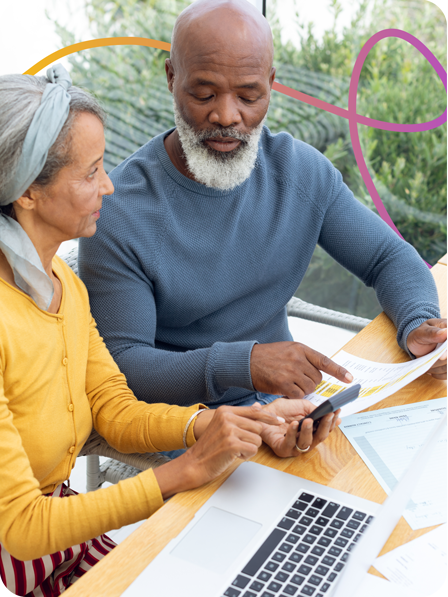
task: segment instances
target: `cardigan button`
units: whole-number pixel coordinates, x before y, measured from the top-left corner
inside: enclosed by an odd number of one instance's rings
[[[71,413],[74,409],[74,408],[73,404],[70,404],[68,408]]]
[[[75,448],[73,445],[72,447],[70,447],[69,451],[72,455],[74,453],[75,449]]]
[[[62,363],[65,367],[66,366],[68,362],[68,358],[66,357],[64,357],[62,361]]]

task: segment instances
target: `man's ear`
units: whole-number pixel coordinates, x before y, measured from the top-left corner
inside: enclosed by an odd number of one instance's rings
[[[171,93],[173,93],[174,72],[174,69],[172,64],[171,59],[166,59],[165,64],[165,69],[167,78],[168,88]]]
[[[269,79],[270,88],[272,89],[272,86],[275,79],[276,69],[277,68],[273,67],[272,66],[270,74]]]

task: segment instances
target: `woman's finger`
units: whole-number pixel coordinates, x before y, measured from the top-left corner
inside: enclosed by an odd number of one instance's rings
[[[260,447],[262,443],[262,439],[260,433],[252,432],[250,430],[244,429],[239,428],[234,430],[234,435],[238,438],[239,442],[246,444],[250,444],[256,446],[256,449]],[[225,437],[222,442],[225,443],[226,439]]]
[[[238,416],[272,425],[279,425],[284,422],[284,420],[280,420],[276,415],[262,408],[260,404],[256,403],[249,407],[225,407],[226,409],[230,409],[238,415]]]
[[[299,435],[297,439],[296,444],[302,451],[306,449],[313,444],[313,421],[310,419],[306,419],[303,423]]]
[[[331,433],[337,424],[337,420],[338,420],[341,409],[339,409],[333,413],[333,418],[331,424],[330,431]]]
[[[322,442],[327,438],[330,431],[331,425],[333,418],[333,413],[329,413],[331,414],[326,415],[322,418],[320,422],[317,430],[314,437],[316,444]]]
[[[283,445],[284,445],[285,454],[292,454],[298,451],[295,449],[297,436],[297,431],[299,423],[298,421],[293,421],[288,426]]]
[[[312,412],[318,407],[308,400],[304,399],[303,398],[300,402],[300,406],[302,411],[303,411],[304,416],[306,416]]]
[[[258,450],[258,447],[253,444],[249,442],[249,443],[242,442],[240,448],[239,452],[237,455],[237,457],[243,460],[247,460],[255,456]]]

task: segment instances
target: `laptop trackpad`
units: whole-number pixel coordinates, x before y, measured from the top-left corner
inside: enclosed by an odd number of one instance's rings
[[[239,555],[261,527],[261,524],[212,506],[191,529],[170,553],[174,556],[217,573],[224,573],[232,563]],[[215,542],[217,537],[220,537],[219,543]]]

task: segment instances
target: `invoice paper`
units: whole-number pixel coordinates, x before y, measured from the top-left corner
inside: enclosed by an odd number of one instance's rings
[[[329,398],[344,390],[352,384],[361,384],[361,389],[358,398],[342,408],[341,417],[347,416],[365,409],[393,394],[427,371],[448,347],[446,341],[429,354],[419,358],[402,363],[394,364],[384,364],[366,360],[352,355],[344,351],[340,351],[332,360],[345,368],[353,375],[354,379],[351,384],[346,384],[327,374],[323,373],[321,382],[312,393],[304,397],[317,406]]]
[[[417,593],[409,589],[404,589],[391,582],[379,577],[368,574],[367,573],[363,582],[356,593],[356,597],[378,597],[379,595],[382,597],[422,597],[422,594]],[[429,595],[429,593],[423,593],[423,595]]]
[[[351,415],[343,419],[340,428],[388,495],[395,485],[410,464],[414,456],[440,418],[446,411],[446,397],[433,400]],[[446,522],[447,512],[446,504],[447,496],[447,436],[445,428],[444,434],[438,442],[413,492],[403,515],[413,530]]]
[[[443,585],[447,572],[447,525],[444,524],[418,538],[398,547],[375,560],[374,567],[393,583],[407,589],[414,590],[423,595],[430,595]]]

